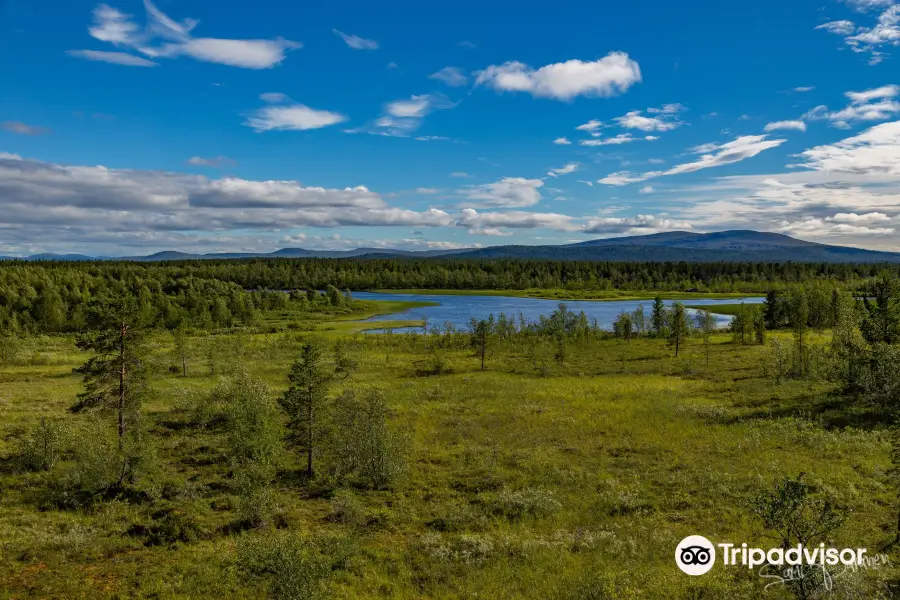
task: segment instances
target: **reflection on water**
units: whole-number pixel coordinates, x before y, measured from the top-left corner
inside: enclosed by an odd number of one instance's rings
[[[458,329],[467,329],[471,318],[481,319],[493,314],[496,318],[501,312],[518,321],[520,313],[529,322],[538,321],[541,316],[549,316],[561,302],[556,300],[500,296],[405,294],[356,292],[352,295],[358,299],[373,300],[426,301],[439,303],[438,305],[411,309],[407,311],[372,317],[369,321],[426,320],[429,328],[449,323]],[[564,301],[568,308],[577,313],[583,311],[591,322],[596,319],[601,328],[611,330],[615,318],[622,312],[632,312],[641,304],[649,321],[653,300],[616,300],[612,301]],[[755,304],[763,302],[764,298],[760,297],[713,299],[699,297],[684,300],[684,304],[711,306],[742,303]],[[717,327],[725,327],[731,322],[731,315],[715,315]],[[422,327],[392,328],[393,332],[422,332]],[[367,333],[384,333],[386,329],[372,329]],[[666,300],[665,305],[670,306],[673,302]],[[689,310],[692,315],[697,311]]]

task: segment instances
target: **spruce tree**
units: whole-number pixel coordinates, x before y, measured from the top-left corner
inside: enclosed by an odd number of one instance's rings
[[[682,302],[673,303],[670,315],[670,328],[669,337],[670,343],[674,344],[675,348],[675,356],[678,357],[681,346],[684,344],[685,339],[689,332],[689,326],[687,320],[686,311]]]
[[[291,367],[288,377],[290,385],[279,401],[281,406],[288,415],[289,440],[298,450],[306,454],[307,462],[306,472],[308,477],[312,477],[314,473],[313,461],[321,428],[321,412],[325,403],[331,378],[326,370],[321,348],[314,342],[308,341],[301,346],[300,354]]]
[[[900,283],[897,278],[892,277],[886,272],[882,272],[876,280],[868,288],[862,302],[865,312],[861,330],[866,340],[871,344],[881,342],[890,344],[900,341]]]
[[[779,328],[783,322],[783,303],[776,290],[771,290],[767,293],[764,305],[764,315],[766,328],[771,330]]]
[[[655,337],[661,337],[665,326],[666,318],[665,312],[666,310],[661,296],[657,295],[654,299],[651,316],[651,324]]]

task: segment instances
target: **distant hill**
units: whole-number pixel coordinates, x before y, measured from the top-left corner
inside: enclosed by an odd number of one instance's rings
[[[31,255],[24,259],[30,261],[88,261],[97,260],[97,258],[79,254],[66,254],[40,253],[42,254]],[[15,257],[3,257],[10,259]]]
[[[120,260],[146,261],[166,261],[212,259],[267,258],[356,258],[363,259],[438,258],[505,259],[612,261],[765,262],[900,263],[900,253],[876,251],[849,247],[828,245],[798,240],[782,234],[744,230],[734,230],[713,233],[673,232],[599,239],[564,245],[512,245],[462,249],[417,251],[377,248],[360,248],[344,251],[310,250],[302,248],[285,248],[269,253],[227,253],[193,254],[171,251],[165,251],[145,256],[121,257]],[[21,260],[50,260],[67,261],[112,260],[106,257],[90,257],[78,254],[37,254]]]
[[[720,261],[735,262],[749,261],[762,262],[808,262],[857,263],[900,262],[900,253],[884,252],[849,247],[828,245],[798,240],[782,234],[741,230],[702,234],[687,232],[667,232],[649,235],[601,239],[561,246],[496,246],[457,254],[461,258],[503,258],[610,261],[675,261],[708,262]]]

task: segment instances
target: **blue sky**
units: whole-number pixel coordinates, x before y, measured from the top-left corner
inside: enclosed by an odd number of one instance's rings
[[[563,2],[531,10],[519,3],[462,1],[440,8],[410,3],[311,3],[162,0],[59,1],[0,0],[0,242],[0,253],[17,255],[45,251],[131,256],[168,248],[186,251],[268,251],[287,246],[339,249],[366,246],[424,249],[516,243],[554,243],[673,230],[713,231],[736,228],[775,231],[818,242],[900,250],[900,6],[892,0],[801,0],[746,3],[649,1],[626,3]]]

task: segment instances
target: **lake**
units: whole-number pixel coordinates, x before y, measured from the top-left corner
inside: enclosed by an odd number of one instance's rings
[[[560,300],[554,300],[505,296],[403,294],[368,292],[353,292],[354,299],[370,300],[429,301],[439,305],[411,309],[407,311],[371,317],[368,321],[417,320],[426,319],[429,327],[436,326],[440,327],[447,322],[459,329],[468,329],[470,318],[483,319],[492,314],[496,317],[502,312],[518,321],[518,315],[522,313],[527,321],[538,321],[541,315],[548,316],[558,307]],[[564,301],[568,308],[577,313],[583,311],[592,322],[595,318],[601,328],[611,330],[614,320],[622,311],[633,312],[641,303],[649,323],[653,300],[572,301]],[[765,298],[759,297],[716,299],[698,297],[682,301],[686,304],[710,306],[741,303],[754,304],[762,303]],[[714,314],[718,327],[727,327],[731,320],[732,316]],[[394,332],[414,331],[421,332],[421,327],[393,328]],[[373,329],[367,333],[383,333],[386,329]],[[668,300],[664,303],[669,307],[673,302]],[[692,316],[697,311],[689,309]]]

